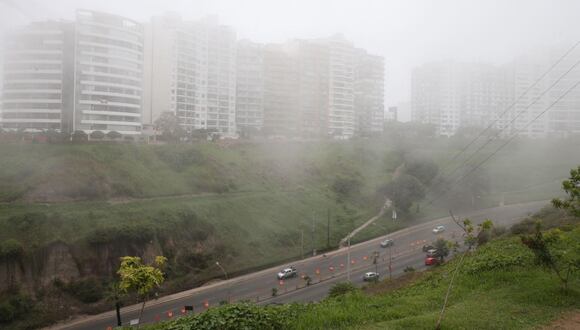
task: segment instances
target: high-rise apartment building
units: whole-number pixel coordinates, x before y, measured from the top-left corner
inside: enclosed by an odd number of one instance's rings
[[[236,96],[236,123],[238,131],[258,131],[262,129],[264,124],[264,54],[263,45],[246,40],[243,40],[238,43],[237,49]]]
[[[449,136],[455,134],[460,127],[485,127],[491,122],[496,119],[505,107],[509,98],[509,92],[506,88],[507,77],[503,71],[493,66],[485,64],[470,64],[447,61],[426,64],[413,70],[412,79],[412,121],[435,125],[439,134]]]
[[[70,23],[49,21],[34,23],[17,31],[12,32],[7,38],[4,52],[3,74],[2,111],[0,118],[0,127],[7,129],[40,130],[62,130],[67,124],[65,120],[68,105],[68,111],[72,110],[72,93],[65,91],[66,78],[71,78],[71,60],[66,56],[72,56],[72,45],[66,45],[72,42],[72,28]]]
[[[385,116],[384,110],[384,60],[381,56],[370,55],[363,49],[356,49],[354,72],[354,84],[353,88],[354,94],[354,102],[356,131],[365,134],[383,132]]]
[[[153,124],[163,112],[171,112],[178,117],[182,126],[188,131],[196,129],[205,129],[217,131],[226,134],[235,134],[236,86],[236,35],[230,27],[219,25],[215,19],[209,18],[193,22],[184,22],[176,13],[158,17],[153,17],[150,24],[146,27],[147,40],[146,61],[147,71],[145,75],[146,85],[145,124]]]
[[[141,134],[141,122],[143,70],[143,33],[141,24],[119,16],[92,11],[78,10],[75,22],[48,22],[34,23],[10,35],[4,58],[3,112],[0,124],[5,129],[43,130],[52,129],[67,132],[78,130],[107,132],[114,131],[128,135]]]
[[[116,131],[126,135],[132,135],[141,134],[141,121],[143,86],[143,49],[144,45],[142,25],[123,17],[92,11],[79,10],[76,17],[75,38],[75,110],[73,114],[73,125],[75,130],[94,131]]]

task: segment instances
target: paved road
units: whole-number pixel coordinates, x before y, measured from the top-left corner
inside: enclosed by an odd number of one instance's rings
[[[299,277],[286,280],[282,283],[277,280],[275,275],[284,265],[183,292],[160,298],[147,304],[141,323],[148,323],[177,317],[182,314],[182,308],[186,305],[194,306],[194,312],[200,312],[230,298],[230,301],[249,300],[262,304],[317,301],[325,297],[330,287],[337,282],[347,280],[346,271],[347,247],[332,252],[293,263],[301,275],[306,274],[312,278],[313,284],[307,287],[304,280]],[[388,266],[390,258],[393,277],[402,273],[405,267],[412,266],[418,269],[424,268],[424,254],[421,247],[426,243],[430,243],[438,237],[454,240],[461,240],[461,230],[452,222],[451,217],[447,217],[427,222],[392,233],[386,236],[394,240],[395,244],[392,248],[381,248],[379,244],[385,237],[378,238],[351,246],[351,280],[356,284],[362,284],[362,277],[365,272],[378,270],[383,279],[389,276]],[[528,215],[536,212],[546,205],[546,201],[510,205],[457,215],[463,218],[468,217],[478,223],[488,218],[501,225],[508,226],[512,225]],[[56,325],[49,329],[104,330],[116,324],[115,313],[111,312],[76,319]],[[138,317],[139,304],[123,308],[122,315],[124,324]],[[438,235],[432,234],[432,228],[437,225],[443,225],[448,229],[443,233]],[[375,250],[379,252],[378,265],[373,264],[372,255]],[[279,295],[272,298],[272,291],[274,287],[278,289]]]

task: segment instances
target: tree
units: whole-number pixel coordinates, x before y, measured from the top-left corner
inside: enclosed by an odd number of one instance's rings
[[[116,314],[117,320],[117,326],[122,326],[121,313],[120,314],[121,304],[121,299],[124,295],[123,289],[122,291],[118,282],[114,282],[110,284],[106,293],[105,299],[109,302],[113,302],[115,305]]]
[[[523,244],[529,248],[534,253],[536,262],[545,268],[553,271],[561,282],[562,288],[566,293],[568,289],[568,284],[571,276],[580,270],[580,241],[565,237],[559,229],[555,229],[548,231],[544,234],[541,230],[541,223],[537,221],[534,235],[523,235],[520,237]]]
[[[580,166],[576,169],[571,169],[570,174],[570,179],[562,181],[562,187],[568,196],[568,198],[564,200],[557,198],[553,199],[552,202],[553,206],[557,208],[566,210],[571,214],[576,217],[580,217]]]
[[[96,140],[102,140],[105,136],[105,134],[101,131],[94,131],[90,133],[90,138]]]
[[[84,131],[80,130],[77,130],[73,132],[71,136],[73,142],[84,142],[88,140],[88,136]]]
[[[178,141],[185,136],[185,132],[181,126],[178,117],[174,113],[170,112],[164,112],[155,122],[155,126],[158,131],[161,131],[161,136],[164,141]]]
[[[116,131],[109,131],[106,135],[106,137],[112,140],[114,140],[122,138],[122,134]]]
[[[329,291],[329,297],[332,298],[338,297],[349,293],[354,292],[357,290],[356,286],[350,282],[340,282],[331,287]]]
[[[142,302],[142,305],[139,316],[140,320],[146,303],[152,290],[160,286],[164,280],[164,274],[162,269],[168,259],[160,255],[156,257],[153,265],[149,265],[143,264],[141,258],[137,257],[126,256],[121,258],[121,264],[117,273],[120,277],[119,288],[124,293],[135,291]]]
[[[440,260],[442,263],[444,260],[444,258],[448,256],[450,252],[450,248],[452,245],[452,243],[442,238],[438,238],[434,243],[434,248],[437,250],[436,255]]]
[[[413,203],[422,199],[425,197],[425,189],[423,184],[419,180],[412,176],[403,174],[399,176],[381,188],[380,191],[385,194],[388,198],[392,200],[397,209],[403,211],[407,212]]]
[[[431,181],[437,176],[439,169],[438,165],[432,160],[428,160],[414,160],[406,162],[405,166],[407,174],[409,174],[415,177],[422,183],[427,186],[430,185]]]

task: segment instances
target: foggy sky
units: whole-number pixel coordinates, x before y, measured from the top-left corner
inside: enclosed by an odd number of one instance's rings
[[[169,11],[179,12],[185,19],[195,19],[208,15],[217,15],[221,23],[234,26],[239,38],[247,38],[259,42],[282,42],[290,38],[318,38],[341,32],[357,46],[385,57],[386,67],[385,107],[410,100],[410,74],[413,67],[429,61],[449,59],[497,63],[505,62],[520,54],[551,45],[569,46],[580,39],[580,1],[568,0],[482,0],[478,1],[458,0],[400,0],[396,1],[376,0],[162,0],[0,0],[0,32],[35,20],[54,19],[72,19],[76,8],[99,10],[121,15],[144,22],[152,16]],[[410,114],[401,114],[403,120]]]

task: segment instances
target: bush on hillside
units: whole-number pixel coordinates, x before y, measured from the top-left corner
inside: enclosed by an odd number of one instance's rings
[[[340,282],[342,283],[338,283],[331,287],[329,291],[329,297],[332,298],[338,297],[358,290],[355,285],[349,282]]]
[[[94,278],[88,278],[82,280],[74,281],[62,286],[63,290],[79,300],[84,303],[93,303],[98,301],[102,299],[104,290],[103,286],[101,282]]]
[[[195,329],[218,330],[259,329],[264,330],[285,329],[289,328],[295,318],[308,309],[308,305],[299,304],[275,305],[262,307],[249,303],[237,303],[235,304],[227,304],[216,308],[212,308],[203,313],[181,318],[174,321],[160,324],[152,327],[152,329]]]
[[[14,294],[10,294],[0,299],[0,323],[7,323],[22,318],[27,314],[32,312],[33,305],[31,299],[28,297],[18,293]]]

